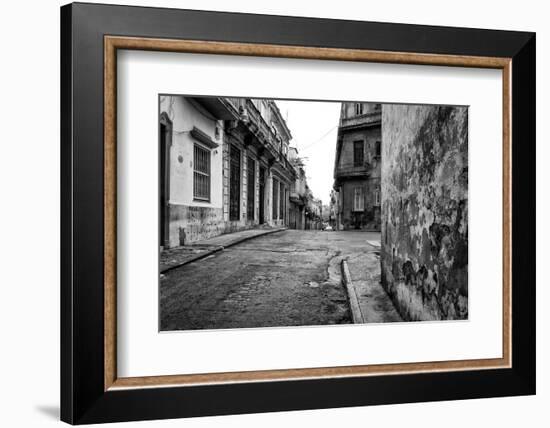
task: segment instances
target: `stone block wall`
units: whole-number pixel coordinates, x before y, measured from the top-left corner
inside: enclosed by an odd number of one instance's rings
[[[169,246],[174,247],[191,244],[197,241],[210,238],[225,233],[225,223],[223,220],[222,208],[215,208],[207,207],[169,204],[169,233],[170,239]]]
[[[405,320],[468,319],[468,107],[384,105],[382,110],[382,215],[381,264],[382,284]]]
[[[228,221],[224,221],[222,208],[215,208],[200,206],[177,205],[169,204],[169,247],[171,248],[179,246],[188,245],[223,234],[237,232],[255,227],[256,223],[244,220]]]

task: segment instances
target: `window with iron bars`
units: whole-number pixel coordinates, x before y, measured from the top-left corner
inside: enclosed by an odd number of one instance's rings
[[[193,194],[194,199],[209,202],[210,200],[210,151],[196,144],[194,146],[194,171]]]

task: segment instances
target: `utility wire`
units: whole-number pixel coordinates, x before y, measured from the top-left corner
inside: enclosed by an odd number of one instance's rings
[[[319,138],[306,146],[300,149],[301,150],[306,150],[321,141],[327,136],[334,130],[339,126],[337,125],[336,125],[331,128],[324,134]]]

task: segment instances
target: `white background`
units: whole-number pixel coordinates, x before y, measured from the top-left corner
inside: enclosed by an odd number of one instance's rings
[[[0,314],[2,333],[2,350],[0,354],[1,402],[0,422],[4,426],[38,427],[58,425],[59,386],[59,52],[59,1],[4,2],[0,15],[3,52],[0,84],[1,104],[1,137],[0,176],[3,208],[0,212],[2,295]],[[125,1],[134,4],[305,16],[537,31],[537,88],[538,194],[537,215],[538,259],[537,286],[538,396],[464,401],[308,411],[136,423],[124,426],[225,427],[334,426],[357,425],[362,426],[455,427],[492,425],[502,427],[548,425],[547,407],[550,402],[549,329],[550,318],[544,304],[550,300],[548,286],[550,275],[545,266],[550,255],[548,248],[550,207],[547,188],[550,181],[548,131],[544,125],[550,115],[548,106],[550,31],[544,2],[530,0],[481,2],[474,0],[445,4],[437,0],[412,2],[404,0],[381,2],[298,2],[294,0],[280,0],[272,2],[207,0]]]
[[[499,161],[486,168],[486,159],[502,159],[502,72],[497,70],[386,64],[352,63],[286,59],[234,57],[173,53],[125,51],[118,54],[118,140],[118,283],[118,375],[124,377],[314,367],[323,367],[464,359],[498,358],[502,356],[502,225],[494,218],[502,218],[502,169]],[[187,331],[158,333],[158,264],[157,260],[158,226],[158,148],[156,143],[158,131],[158,93],[221,95],[234,95],[312,99],[340,99],[427,104],[468,105],[469,141],[469,321],[246,329],[213,331]],[[327,140],[324,144],[334,147],[335,140]],[[223,79],[217,78],[223,67]],[[323,82],[339,82],[324,86]]]

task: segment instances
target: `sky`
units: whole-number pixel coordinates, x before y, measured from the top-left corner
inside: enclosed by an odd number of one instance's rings
[[[307,182],[315,197],[321,199],[325,205],[330,202],[330,193],[333,183],[333,172],[336,143],[341,103],[335,102],[289,101],[276,100],[276,104],[285,119],[293,137],[289,146],[298,148],[298,156],[304,159]]]

